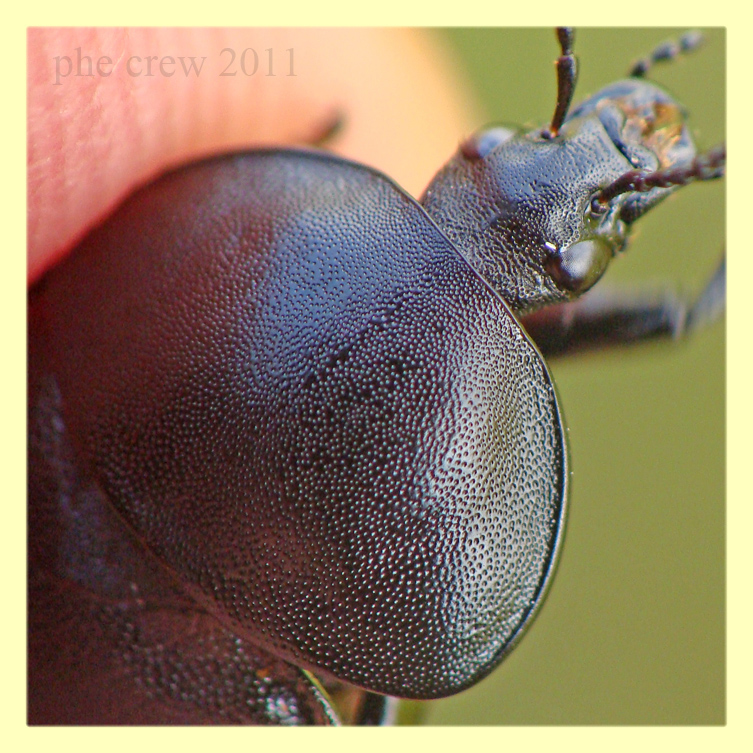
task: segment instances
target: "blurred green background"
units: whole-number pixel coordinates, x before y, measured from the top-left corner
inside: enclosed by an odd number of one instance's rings
[[[464,693],[438,702],[407,704],[405,718],[429,724],[724,724],[725,717],[725,323],[720,322],[685,342],[656,344],[551,363],[569,435],[572,478],[568,527],[558,572],[543,610],[517,649],[488,678]],[[613,264],[604,281],[614,285],[666,284],[691,295],[701,288],[723,250],[725,226],[724,184],[718,182],[684,188],[638,223],[636,235],[627,253]],[[554,109],[556,41],[552,29],[464,29],[435,31],[453,51],[485,107],[489,121],[540,125],[548,122]],[[691,56],[655,68],[648,78],[663,86],[687,107],[696,144],[703,150],[725,139],[725,38],[723,29],[710,29],[704,46]],[[574,46],[581,66],[575,102],[625,74],[631,62],[685,29],[578,29]]]

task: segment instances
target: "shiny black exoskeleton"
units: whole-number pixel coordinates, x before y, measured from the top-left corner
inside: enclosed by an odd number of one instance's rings
[[[692,309],[630,309],[576,302],[624,245],[632,223],[677,185],[721,172],[722,155],[697,158],[679,107],[659,89],[638,79],[614,84],[566,115],[575,72],[570,43],[564,34],[558,111],[549,127],[528,133],[495,128],[467,141],[416,202],[380,173],[324,153],[278,150],[229,155],[175,171],[135,195],[30,296],[30,722],[331,722],[337,714],[308,670],[381,694],[425,698],[453,694],[483,677],[510,651],[542,601],[561,539],[567,480],[565,443],[554,391],[545,366],[518,319],[545,354],[682,331],[723,300],[723,270]],[[619,192],[635,169],[644,181]]]

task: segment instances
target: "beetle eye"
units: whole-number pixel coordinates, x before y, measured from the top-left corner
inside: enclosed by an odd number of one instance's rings
[[[473,135],[461,144],[460,149],[461,153],[468,159],[482,159],[487,155],[496,147],[513,137],[517,132],[517,130],[502,126],[498,126]]]
[[[547,260],[545,267],[559,287],[573,293],[582,293],[589,289],[602,275],[612,255],[611,247],[603,239],[595,238],[577,242],[568,247],[561,249]]]

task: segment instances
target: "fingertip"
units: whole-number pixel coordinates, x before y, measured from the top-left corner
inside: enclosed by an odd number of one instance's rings
[[[208,154],[269,144],[297,144],[312,140],[335,114],[341,114],[344,128],[331,145],[334,151],[383,170],[416,195],[456,147],[473,115],[459,78],[441,45],[429,35],[402,30],[336,29],[233,29],[30,29],[28,37],[28,275],[32,283],[136,187],[171,167]]]

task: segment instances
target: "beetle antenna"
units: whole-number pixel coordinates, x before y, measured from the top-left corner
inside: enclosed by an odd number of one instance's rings
[[[648,172],[637,170],[628,171],[610,184],[596,193],[591,202],[591,211],[596,214],[602,214],[606,209],[606,204],[617,196],[629,192],[646,192],[658,187],[665,188],[686,185],[691,182],[717,179],[724,175],[726,163],[726,145],[722,144],[697,157],[689,165]]]
[[[694,30],[685,33],[677,40],[672,40],[662,43],[653,50],[650,55],[636,62],[631,69],[628,76],[642,79],[656,63],[671,61],[676,59],[681,55],[689,53],[695,50],[702,44],[704,37],[700,31]]]
[[[557,78],[557,101],[555,111],[550,126],[541,133],[547,138],[553,138],[557,136],[567,114],[577,82],[577,59],[573,53],[574,29],[567,27],[557,27],[556,32],[562,55],[556,60]]]

